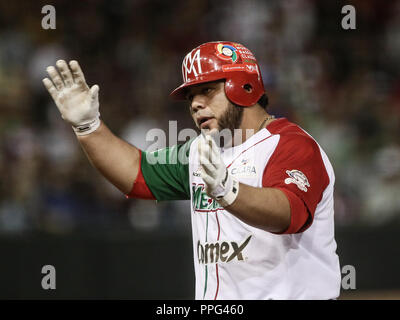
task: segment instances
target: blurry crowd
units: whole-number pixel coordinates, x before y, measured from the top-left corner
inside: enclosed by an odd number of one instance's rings
[[[75,1],[0,1],[0,232],[27,232],[33,230],[62,233],[81,228],[85,230],[122,228],[159,229],[175,232],[180,229],[189,231],[190,214],[189,201],[157,203],[153,201],[129,200],[91,167],[70,128],[62,119],[41,81],[46,75],[45,68],[60,59],[79,61],[89,85],[98,84],[100,88],[100,110],[102,118],[114,133],[144,150],[151,143],[144,138],[151,128],[168,129],[168,121],[177,120],[179,129],[194,128],[186,104],[171,101],[167,95],[181,82],[181,61],[187,52],[201,43],[214,40],[229,40],[242,43],[253,51],[259,62],[270,102],[269,113],[296,122],[309,132],[325,150],[333,163],[336,175],[335,212],[337,225],[382,224],[397,222],[400,211],[400,79],[400,2],[354,1],[349,2],[306,0],[278,1],[195,0]],[[41,28],[41,7],[51,3],[56,9],[56,30],[46,30]],[[341,6],[352,3],[356,10],[356,30],[342,30]]]

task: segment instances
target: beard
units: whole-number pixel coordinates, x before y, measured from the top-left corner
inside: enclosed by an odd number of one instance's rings
[[[244,108],[240,106],[233,104],[230,101],[227,109],[224,114],[221,115],[220,119],[218,119],[218,126],[220,131],[226,129],[230,130],[232,136],[232,138],[234,133],[234,129],[238,129],[242,123],[243,115]]]
[[[230,147],[234,144],[233,141],[236,141],[235,134],[235,129],[239,129],[242,122],[244,108],[240,106],[233,104],[230,101],[228,107],[224,114],[221,115],[220,119],[218,119],[218,124],[219,136],[217,140],[220,146]]]
[[[243,117],[244,107],[228,102],[227,108],[223,114],[217,120],[217,124],[218,128],[212,129],[208,127],[201,129],[198,126],[197,129],[203,134],[210,134],[219,147],[229,147],[233,146],[233,141],[236,140],[235,134],[235,130],[239,129],[241,125]],[[239,138],[241,142],[241,134]]]

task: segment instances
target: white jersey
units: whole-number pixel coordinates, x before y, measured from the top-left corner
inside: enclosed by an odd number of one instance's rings
[[[199,137],[191,141],[187,151],[189,155],[188,174],[182,178],[190,187],[185,189],[190,191],[194,261],[196,280],[196,299],[336,299],[340,292],[341,275],[334,236],[334,207],[333,194],[335,177],[332,167],[325,153],[315,141],[299,127],[283,118],[274,121],[266,128],[262,129],[239,146],[222,150],[221,156],[229,171],[239,182],[255,187],[266,187],[279,188],[287,195],[291,206],[292,224],[284,234],[274,234],[248,225],[224,209],[214,200],[208,197],[204,190],[204,183],[200,175],[197,147]],[[149,166],[142,161],[142,187],[139,181],[130,196],[143,196],[143,184],[149,198],[162,199],[160,191],[152,181],[156,180],[154,172],[148,174]],[[295,226],[296,215],[301,209],[309,213],[309,220],[300,228]]]

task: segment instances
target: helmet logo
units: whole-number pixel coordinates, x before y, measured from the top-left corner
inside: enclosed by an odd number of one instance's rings
[[[221,44],[217,44],[216,48],[218,53],[217,54],[218,57],[223,60],[231,60],[232,62],[236,62],[237,60],[237,50],[235,47],[228,45]]]
[[[250,73],[258,73],[257,66],[255,65],[246,64],[245,67],[246,67],[246,71]]]
[[[192,73],[193,72],[194,77],[197,77],[199,73],[200,74],[202,73],[200,57],[200,49],[198,49],[192,56],[192,52],[188,53],[184,59],[182,65],[182,71],[184,82],[188,82],[188,74]],[[196,64],[197,66],[197,71],[196,68]]]

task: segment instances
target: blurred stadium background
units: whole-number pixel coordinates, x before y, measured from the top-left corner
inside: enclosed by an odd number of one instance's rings
[[[179,129],[193,127],[185,104],[169,101],[168,94],[181,80],[181,61],[187,51],[205,41],[226,40],[241,42],[254,52],[261,66],[265,84],[270,100],[269,112],[297,122],[317,139],[330,157],[336,172],[336,236],[341,265],[353,265],[356,269],[356,290],[342,290],[341,299],[400,299],[400,240],[400,77],[400,1],[328,1],[306,0],[280,1],[193,0],[77,1],[1,1],[0,7],[0,298],[51,298],[194,299],[194,282],[189,202],[156,203],[126,199],[91,167],[75,139],[73,132],[63,121],[41,82],[46,68],[60,58],[79,60],[89,85],[100,84],[101,116],[113,132],[141,148],[146,148],[145,133],[152,128],[168,129],[168,120],[177,120]],[[41,267],[47,264],[55,265],[57,272],[57,290],[44,291],[41,287]],[[43,30],[41,7],[49,3],[56,7],[56,30]],[[349,3],[356,8],[356,30],[343,30],[341,8]]]

